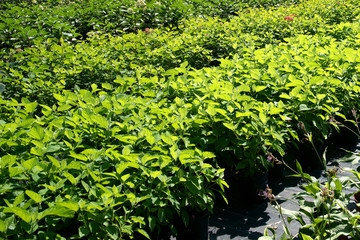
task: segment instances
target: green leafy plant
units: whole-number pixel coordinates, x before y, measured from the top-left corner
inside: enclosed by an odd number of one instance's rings
[[[327,170],[327,180],[323,183],[308,174],[303,172],[300,164],[297,164],[297,173],[293,176],[302,178],[306,183],[302,185],[304,191],[294,194],[294,199],[296,199],[300,209],[297,211],[285,209],[278,204],[275,196],[271,194],[271,190],[269,188],[266,193],[270,193],[267,197],[275,203],[275,207],[280,213],[283,219],[285,232],[279,239],[294,239],[298,236],[302,239],[342,239],[350,237],[355,239],[359,237],[358,225],[359,213],[349,210],[349,205],[354,194],[351,190],[356,182],[353,177],[339,177],[338,174],[343,170],[339,167]],[[289,223],[296,220],[301,226],[298,232],[295,236],[291,234],[287,226],[287,222]],[[264,236],[258,239],[277,239],[276,232],[274,229],[265,229]],[[359,172],[347,169],[345,170],[352,172],[357,179]],[[287,215],[287,221],[284,220]],[[269,232],[272,232],[272,237]]]
[[[177,118],[167,106],[166,102],[132,97],[118,93],[110,94],[93,84],[92,91],[85,90],[69,91],[54,96],[57,101],[53,106],[42,105],[23,99],[20,103],[13,100],[13,104],[7,101],[1,100],[4,111],[0,114],[9,116],[7,121],[1,121],[0,160],[1,166],[0,201],[1,237],[28,237],[34,234],[51,238],[80,238],[97,239],[106,236],[112,239],[131,238],[137,233],[149,238],[166,226],[176,233],[173,221],[178,218],[188,224],[190,212],[197,211],[212,210],[215,193],[224,191],[223,170],[213,166],[206,160],[215,157],[212,153],[202,151],[191,145],[182,136],[171,131],[165,118]],[[42,112],[41,117],[35,112]]]

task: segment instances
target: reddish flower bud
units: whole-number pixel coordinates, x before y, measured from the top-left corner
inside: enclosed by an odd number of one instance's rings
[[[284,20],[290,21],[295,20],[290,16],[286,16],[285,18],[284,16]]]

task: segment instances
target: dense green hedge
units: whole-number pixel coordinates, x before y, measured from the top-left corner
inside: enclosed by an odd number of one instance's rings
[[[60,227],[75,227],[68,233],[74,237],[99,238],[105,235],[112,238],[131,236],[136,232],[148,235],[164,226],[170,226],[178,216],[187,222],[189,211],[211,209],[214,197],[214,190],[220,190],[224,184],[221,166],[233,167],[246,174],[253,174],[258,171],[267,169],[272,163],[268,161],[268,153],[284,155],[288,143],[327,135],[331,127],[339,127],[333,118],[351,121],[352,109],[359,109],[358,48],[360,41],[357,34],[349,41],[337,41],[330,37],[299,35],[280,45],[269,45],[262,49],[248,48],[244,54],[234,56],[232,60],[222,59],[220,67],[192,70],[185,64],[178,68],[166,71],[163,78],[148,78],[139,74],[135,77],[119,78],[112,83],[92,83],[89,90],[78,89],[61,91],[53,95],[55,100],[51,103],[31,101],[25,97],[20,100],[1,100],[1,184],[0,192],[2,196],[0,230],[4,237],[23,237],[36,235],[52,237],[63,232]],[[227,151],[233,151],[236,157],[231,162],[217,157]]]
[[[135,32],[149,28],[156,28],[169,27],[178,29],[184,19],[196,16],[218,16],[222,18],[227,19],[234,15],[243,8],[248,6],[269,5],[279,3],[283,4],[297,2],[293,0],[275,1],[266,3],[258,0],[247,1],[229,0],[225,1],[215,0],[211,1],[199,0],[190,1],[180,0],[169,1],[165,0],[152,1],[132,0],[110,0],[70,1],[48,0],[50,1],[37,1],[15,1],[3,3],[1,5],[0,35],[3,40],[0,44],[0,48],[15,48],[33,45],[33,39],[64,38],[68,41],[74,41],[87,38],[87,34],[92,31],[101,31],[119,35],[124,32]]]
[[[297,144],[303,141],[323,141],[330,132],[341,127],[341,123],[354,122],[354,111],[359,110],[359,67],[360,25],[358,21],[358,1],[344,1],[340,3],[329,0],[320,3],[309,1],[291,6],[280,6],[244,10],[226,21],[216,17],[194,18],[183,21],[180,30],[150,29],[114,36],[106,28],[77,22],[75,12],[62,13],[65,7],[72,7],[83,2],[42,1],[43,6],[52,6],[52,15],[47,10],[35,12],[36,4],[26,8],[4,5],[7,14],[24,14],[29,19],[14,18],[12,23],[2,23],[4,38],[0,67],[0,236],[6,238],[29,238],[36,235],[42,238],[126,239],[140,235],[152,238],[163,228],[169,227],[175,234],[174,222],[179,218],[187,224],[190,212],[211,210],[217,191],[221,197],[225,187],[223,168],[235,169],[243,175],[252,175],[266,170],[274,164],[268,159],[272,154],[281,157],[288,151],[289,144]],[[68,41],[79,33],[78,29],[66,24],[67,16],[75,17],[72,22],[88,29],[105,31],[91,33],[86,41]],[[101,14],[89,6],[89,11],[94,14]],[[51,20],[62,24],[51,25]],[[36,22],[37,30],[31,30]],[[89,17],[88,22],[97,23]]]
[[[296,33],[317,33],[323,25],[349,21],[353,21],[358,14],[358,1],[352,0],[347,0],[340,3],[334,0],[330,0],[320,3],[316,1],[305,1],[295,5],[288,3],[299,3],[291,1],[264,4],[256,1],[243,2],[233,1],[205,1],[201,0],[195,1],[151,1],[147,2],[130,0],[125,1],[111,0],[104,0],[100,1],[79,1],[69,2],[55,1],[43,2],[39,4],[3,4],[3,9],[1,13],[0,34],[3,40],[0,44],[0,48],[21,48],[34,45],[34,39],[62,38],[71,42],[87,38],[87,34],[92,31],[99,31],[121,36],[125,32],[134,32],[151,28],[163,28],[167,27],[181,31],[186,30],[186,22],[184,27],[184,19],[192,19],[196,17],[206,18],[213,16],[226,20],[233,19],[235,26],[240,27],[242,32],[250,32],[268,41],[279,40]],[[266,7],[251,8],[245,6],[263,5]],[[238,15],[235,19],[232,15]],[[283,17],[289,17],[286,21]]]
[[[91,90],[66,91],[61,94],[55,94],[58,103],[51,105],[39,105],[24,98],[22,102],[1,100],[0,146],[1,150],[0,173],[1,177],[0,190],[0,236],[6,238],[28,238],[35,235],[42,239],[60,236],[67,239],[72,238],[101,239],[105,238],[118,239],[126,239],[133,236],[137,232],[146,236],[166,227],[173,226],[175,219],[180,218],[185,222],[189,222],[189,215],[195,211],[212,210],[215,191],[223,191],[223,171],[210,164],[206,159],[215,157],[212,153],[201,151],[189,142],[186,130],[171,131],[169,124],[183,126],[183,109],[176,104],[169,104],[163,99],[131,97],[118,92],[106,93],[111,86],[105,85],[99,89],[94,83]]]
[[[344,10],[344,5],[340,5],[332,0],[318,4],[306,4],[272,10],[255,9],[250,11],[245,15],[234,18],[230,21],[223,21],[217,18],[201,19],[193,19],[185,22],[185,26],[180,33],[175,31],[164,31],[160,29],[150,29],[120,36],[112,36],[108,34],[91,34],[87,41],[75,44],[65,41],[65,38],[41,40],[34,40],[34,47],[11,50],[3,52],[0,70],[2,74],[2,81],[6,88],[3,96],[20,98],[25,96],[40,103],[53,101],[52,93],[56,93],[61,89],[73,89],[75,85],[81,88],[89,88],[92,83],[113,82],[118,78],[133,77],[139,75],[151,78],[162,78],[166,71],[180,66],[185,61],[192,67],[197,69],[220,64],[218,59],[230,57],[235,54],[246,54],[247,49],[263,47],[267,44],[277,44],[284,41],[287,37],[302,33],[315,33],[323,35],[330,35],[339,40],[348,39],[355,35],[360,26],[357,21],[353,24],[349,23],[331,24],[337,19],[336,15]],[[343,21],[352,21],[358,14],[358,8],[354,7],[347,12],[348,16]],[[298,14],[292,21],[285,20],[283,16],[287,16],[294,12]],[[262,14],[261,18],[253,17]],[[356,4],[350,2],[346,4]]]

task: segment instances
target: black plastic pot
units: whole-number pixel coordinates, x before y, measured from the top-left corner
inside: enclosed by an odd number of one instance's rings
[[[183,223],[178,228],[178,234],[176,238],[178,240],[189,240],[193,239],[200,240],[208,240],[209,215],[210,215],[208,211],[204,212],[191,214],[189,221],[189,224],[186,228]]]
[[[269,168],[268,181],[274,183],[279,183],[283,181],[284,177],[284,165],[282,164],[275,164],[273,167]]]
[[[307,140],[300,141],[302,142],[297,142],[297,146],[293,145],[287,145],[287,153],[284,157],[285,162],[291,166],[292,168],[296,169],[296,160],[300,163],[303,171],[308,173],[316,171],[321,171],[323,168],[322,161],[321,159],[326,147],[323,143],[315,143],[315,149],[311,142]]]
[[[358,131],[357,127],[353,123],[347,122],[343,124],[347,127],[340,127],[340,133],[335,130],[331,133],[331,142],[336,146],[348,149],[350,146],[350,148],[354,145],[355,145],[359,142]]]
[[[251,176],[247,176],[239,171],[234,171],[236,172],[225,173],[225,178],[230,187],[226,189],[225,194],[227,198],[230,205],[239,205],[246,206],[260,203],[266,200],[258,194],[265,190],[268,184],[268,172],[258,173]]]

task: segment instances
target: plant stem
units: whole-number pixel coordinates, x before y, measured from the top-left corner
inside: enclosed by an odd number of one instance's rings
[[[291,239],[295,238],[290,234],[290,232],[288,228],[287,224],[283,215],[281,207],[275,199],[275,202],[281,217],[284,224],[284,227],[286,231],[286,233]]]

